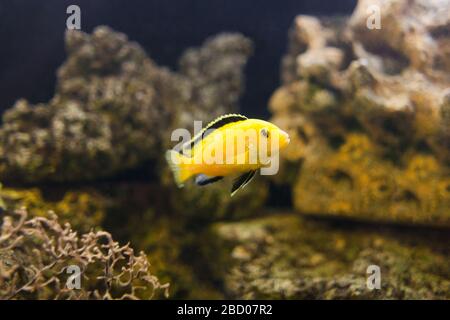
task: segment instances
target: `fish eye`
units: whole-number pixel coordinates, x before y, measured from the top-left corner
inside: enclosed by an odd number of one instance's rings
[[[267,128],[263,128],[262,130],[261,128],[261,133],[264,137],[269,138],[269,130]]]

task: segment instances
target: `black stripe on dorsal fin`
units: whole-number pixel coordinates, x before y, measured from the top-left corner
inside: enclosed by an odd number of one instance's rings
[[[228,114],[219,117],[212,121],[195,136],[194,135],[193,139],[183,145],[182,150],[183,152],[191,150],[196,144],[202,140],[214,130],[224,126],[230,123],[246,120],[249,119],[243,115],[235,114]]]

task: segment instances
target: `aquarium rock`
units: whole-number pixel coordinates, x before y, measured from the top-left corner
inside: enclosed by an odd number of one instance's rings
[[[180,72],[174,72],[155,64],[138,44],[129,41],[124,34],[115,32],[107,27],[98,27],[90,34],[72,30],[66,32],[66,43],[67,59],[57,72],[57,82],[54,96],[49,102],[33,105],[22,99],[4,113],[2,126],[0,130],[0,176],[3,181],[10,180],[26,182],[56,181],[60,182],[90,180],[111,176],[127,169],[133,168],[146,161],[159,161],[169,143],[172,129],[192,125],[193,119],[209,121],[219,114],[236,111],[239,97],[242,91],[243,79],[242,70],[252,50],[251,41],[239,34],[224,34],[208,39],[203,47],[190,49],[180,58]]]
[[[282,86],[275,91],[269,103],[274,123],[288,130],[292,141],[284,156],[286,163],[282,165],[284,174],[276,177],[279,182],[285,181],[293,186],[292,196],[295,207],[301,212],[336,215],[357,218],[440,225],[450,225],[450,169],[450,141],[448,117],[448,108],[450,81],[450,47],[448,1],[390,1],[360,0],[351,17],[331,17],[319,18],[301,15],[296,18],[290,31],[288,51],[283,60],[281,74]],[[370,16],[378,6],[381,11],[380,29],[367,27]]]
[[[0,220],[5,215],[19,208],[27,207],[27,214],[31,217],[49,217],[49,211],[56,213],[61,224],[69,223],[73,229],[79,232],[87,232],[94,229],[98,231],[104,220],[110,199],[108,199],[97,190],[93,188],[80,188],[76,190],[65,190],[54,188],[47,188],[41,189],[37,187],[29,188],[2,188],[0,190],[0,196],[3,212],[0,213]]]
[[[207,252],[210,267],[208,271],[216,282],[223,284],[225,295],[232,299],[448,299],[450,290],[450,268],[445,237],[439,240],[435,233],[433,236],[393,232],[386,227],[382,233],[375,227],[359,225],[358,227],[324,221],[304,219],[294,214],[278,214],[268,217],[251,220],[215,224],[205,236],[215,248]],[[379,290],[373,286],[369,278],[372,274],[374,266],[379,267],[381,279]]]

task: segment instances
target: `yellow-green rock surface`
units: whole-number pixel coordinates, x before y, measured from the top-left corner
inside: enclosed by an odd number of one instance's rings
[[[210,266],[210,271],[223,286],[226,296],[230,298],[253,299],[450,299],[450,266],[448,242],[448,235],[443,232],[439,234],[429,231],[415,232],[405,229],[395,230],[387,226],[346,224],[338,221],[313,220],[302,218],[295,214],[276,214],[268,217],[231,223],[220,223],[213,225],[205,237],[216,246],[205,253]],[[367,288],[367,268],[371,265],[380,266],[381,288],[372,290]]]
[[[273,94],[269,102],[274,122],[290,134],[292,143],[282,155],[285,160],[281,174],[274,180],[291,186],[293,206],[300,212],[324,215],[335,215],[368,220],[446,226],[450,225],[450,128],[448,118],[450,102],[449,54],[449,36],[436,30],[448,30],[449,16],[440,11],[437,3],[414,1],[385,1],[383,30],[369,30],[366,25],[366,11],[372,0],[361,0],[350,18],[322,18],[300,15],[295,19],[290,32],[288,51],[283,59],[282,70],[282,84]]]

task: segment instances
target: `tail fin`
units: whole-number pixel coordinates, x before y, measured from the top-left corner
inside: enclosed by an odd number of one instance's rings
[[[185,181],[193,175],[190,171],[188,166],[186,165],[186,161],[187,157],[174,150],[168,150],[165,155],[167,163],[168,163],[173,174],[176,183],[179,188],[183,187]]]

